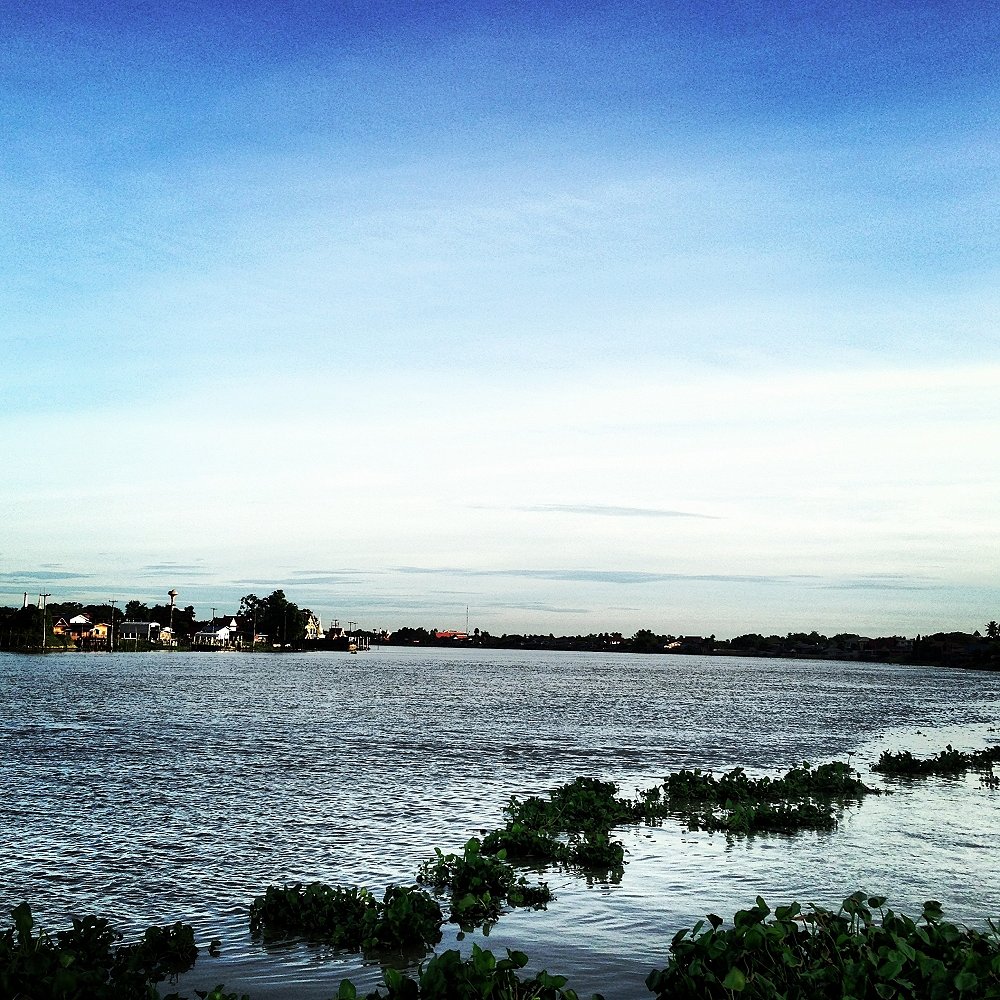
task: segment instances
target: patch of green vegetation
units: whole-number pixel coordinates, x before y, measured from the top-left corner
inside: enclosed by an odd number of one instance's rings
[[[840,762],[829,763],[814,768],[806,762],[799,766],[790,768],[783,777],[751,779],[740,766],[716,778],[710,773],[694,770],[682,770],[667,776],[663,785],[643,793],[643,802],[651,797],[647,814],[655,815],[660,807],[665,805],[666,811],[687,805],[722,804],[729,802],[758,802],[814,798],[858,800],[868,794],[878,794],[878,790],[867,786],[847,764]]]
[[[415,886],[389,886],[376,910],[365,913],[361,951],[368,955],[424,953],[441,940],[442,911],[438,903],[424,891]]]
[[[693,829],[746,834],[768,832],[789,833],[801,830],[828,830],[836,828],[835,806],[846,801],[858,801],[868,794],[880,794],[879,790],[868,786],[846,763],[834,762],[814,768],[807,763],[792,768],[779,778],[751,778],[739,767],[718,776],[697,769],[677,771],[666,777],[662,785],[640,791],[634,805],[635,811],[645,822],[657,822],[668,816],[680,817]]]
[[[755,833],[793,833],[804,830],[831,830],[836,828],[837,824],[832,805],[809,802],[781,803],[759,802],[733,803],[718,811],[708,809],[703,812],[693,811],[684,815],[689,829],[749,835]]]
[[[396,970],[384,970],[385,992],[377,990],[368,993],[363,1000],[579,1000],[576,991],[566,988],[567,978],[542,971],[530,979],[521,978],[517,972],[527,964],[528,958],[523,952],[507,950],[507,957],[498,959],[493,953],[474,944],[471,955],[464,960],[457,950],[449,950],[431,958],[419,968],[415,978]],[[334,1000],[362,1000],[355,986],[348,980],[343,980]],[[598,996],[593,1000],[604,1000]]]
[[[814,906],[804,912],[797,902],[772,911],[760,896],[753,907],[737,912],[732,928],[723,928],[723,919],[712,914],[689,930],[682,930],[673,937],[669,965],[648,975],[646,985],[659,1000],[745,997],[763,1000],[817,1000],[851,998],[946,1000],[956,997],[972,1000],[1000,996],[1000,936],[991,922],[987,934],[945,922],[939,902],[927,901],[918,921],[884,908],[885,899],[855,892],[837,912]]]
[[[532,796],[521,800],[512,796],[505,810],[508,820],[505,828],[491,832],[483,841],[483,853],[496,854],[502,851],[512,861],[523,864],[555,864],[582,869],[587,872],[621,872],[624,865],[624,845],[610,838],[610,832],[616,826],[638,822],[633,803],[617,796],[617,784],[588,777],[580,777],[553,790],[547,798]]]
[[[522,876],[518,876],[513,867],[506,862],[503,849],[496,854],[483,853],[480,839],[472,838],[465,844],[461,855],[445,854],[439,849],[435,849],[435,856],[423,864],[418,873],[418,880],[441,893],[447,891],[450,896],[450,920],[464,927],[472,927],[495,920],[500,916],[503,906],[543,908],[553,897],[546,883],[532,885]]]
[[[568,866],[582,869],[586,872],[599,873],[620,874],[624,866],[625,849],[623,844],[613,839],[604,831],[592,828],[579,835],[571,835],[567,848],[565,862]]]
[[[568,858],[568,846],[554,837],[527,826],[521,822],[511,821],[505,828],[489,832],[482,840],[481,850],[484,855],[502,855],[513,863],[533,865],[565,862]]]
[[[522,801],[512,796],[506,810],[510,824],[517,823],[535,831],[552,833],[565,832],[582,832],[595,829],[608,831],[614,827],[636,821],[631,803],[617,796],[618,787],[612,782],[605,782],[591,777],[580,777],[553,790],[547,799],[530,797]]]
[[[192,927],[179,922],[165,927],[149,927],[138,942],[122,944],[122,937],[105,919],[92,916],[74,918],[70,929],[51,934],[36,928],[30,905],[22,903],[10,912],[14,923],[0,934],[0,997],[46,1000],[155,1000],[159,995],[156,984],[176,977],[194,966],[198,952]],[[224,996],[221,985],[211,992],[197,994],[212,1000],[237,1000],[234,994]],[[167,1000],[182,1000],[175,993]]]
[[[355,887],[333,887],[324,883],[316,882],[305,885],[298,883],[286,887],[269,886],[263,896],[255,897],[250,907],[250,933],[269,939],[298,936],[314,940],[321,940],[336,948],[360,951],[366,914],[377,911],[377,901],[367,889]]]
[[[334,887],[318,882],[303,886],[300,882],[287,887],[269,886],[264,895],[255,898],[250,907],[250,932],[266,939],[298,937],[330,944],[335,948],[367,954],[424,952],[440,940],[443,917],[440,907],[434,899],[417,887],[389,886],[381,902],[366,889],[355,887]]]
[[[918,758],[908,751],[896,753],[884,751],[877,762],[872,768],[873,772],[894,776],[921,777],[936,775],[957,775],[972,770],[989,770],[1000,758],[1000,745],[980,750],[968,752],[956,751],[949,743],[944,750],[930,758]]]

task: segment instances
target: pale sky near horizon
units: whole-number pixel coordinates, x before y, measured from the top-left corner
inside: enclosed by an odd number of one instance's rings
[[[155,3],[42,3],[0,13],[0,426],[0,605],[46,590],[57,600],[162,600],[172,587],[201,614],[277,588],[322,615],[379,627],[473,625],[494,632],[841,632],[884,634],[979,628],[1000,615],[1000,362],[997,204],[1000,8],[986,3],[785,4]]]

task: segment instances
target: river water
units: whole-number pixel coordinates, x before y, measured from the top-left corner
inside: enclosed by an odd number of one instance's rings
[[[742,838],[687,832],[677,823],[617,831],[629,854],[620,882],[597,882],[554,871],[545,876],[557,897],[546,910],[504,915],[485,938],[474,934],[459,943],[449,927],[439,949],[481,945],[527,951],[534,969],[564,974],[582,997],[600,991],[611,1000],[648,998],[643,981],[650,969],[665,965],[672,934],[712,911],[729,917],[761,894],[773,905],[796,900],[834,906],[855,888],[890,896],[890,905],[915,914],[924,899],[938,898],[951,918],[976,924],[1000,913],[1000,792],[983,787],[977,777],[884,783],[866,772],[883,749],[933,753],[950,743],[961,750],[984,747],[1000,738],[1000,675],[871,664],[761,659],[383,648],[353,656],[337,653],[0,655],[0,915],[24,899],[50,930],[63,926],[71,914],[97,913],[127,932],[178,919],[193,923],[200,943],[222,938],[220,958],[202,957],[180,986],[189,991],[222,982],[256,1000],[331,997],[344,977],[370,990],[380,979],[379,965],[298,942],[265,949],[249,937],[248,903],[268,885],[317,880],[381,890],[390,883],[412,883],[418,865],[436,848],[457,851],[468,837],[503,824],[502,809],[510,795],[541,794],[582,774],[615,781],[627,795],[684,766],[774,774],[796,763],[849,759],[869,781],[896,792],[846,809],[834,833]]]

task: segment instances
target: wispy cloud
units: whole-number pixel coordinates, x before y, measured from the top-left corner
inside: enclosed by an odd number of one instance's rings
[[[290,573],[291,577],[311,577],[315,576],[334,577],[351,577],[376,575],[378,571],[353,569],[338,569],[334,570],[324,569],[311,569],[307,570],[295,570]]]
[[[317,586],[334,586],[348,583],[357,584],[357,574],[345,573],[332,573],[326,574],[318,573],[316,574],[296,574],[283,578],[244,578],[231,581],[233,585],[269,588],[279,588],[312,585]]]
[[[446,567],[441,568],[404,566],[396,568],[399,573],[410,574],[447,575],[475,578],[499,577],[571,582],[621,584],[642,584],[672,582],[718,582],[760,584],[767,584],[785,581],[788,577],[780,576],[717,574],[691,574],[620,570],[550,569],[517,569],[495,570]]]
[[[510,603],[497,602],[492,602],[477,607],[477,612],[482,609],[508,611],[537,611],[549,614],[591,614],[593,609],[585,608],[575,608],[559,606],[540,602]]]
[[[44,582],[56,580],[83,580],[92,578],[92,574],[76,573],[72,572],[45,570],[39,571],[31,570],[0,573],[0,581],[15,583],[20,582]]]
[[[196,575],[203,576],[209,576],[213,573],[202,565],[167,562],[147,565],[141,568],[142,576],[167,576],[181,574],[188,576]]]
[[[720,519],[713,515],[668,509],[586,504],[543,504],[514,507],[515,510],[534,513],[559,513],[628,518],[673,518]]]
[[[908,577],[903,575],[875,574],[826,584],[823,589],[852,591],[857,590],[892,591],[922,591],[946,589],[951,589],[948,585],[930,578],[919,576]]]

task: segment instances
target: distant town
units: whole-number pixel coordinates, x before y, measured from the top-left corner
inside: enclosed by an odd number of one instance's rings
[[[391,631],[364,629],[358,622],[335,619],[325,626],[319,615],[290,601],[281,589],[262,599],[251,593],[243,597],[235,609],[212,608],[210,618],[198,618],[192,605],[178,606],[176,591],[170,590],[164,604],[111,600],[101,605],[49,600],[52,594],[23,595],[21,607],[0,607],[0,651],[45,653],[81,651],[239,651],[334,650],[357,652],[379,645],[647,653],[781,657],[938,665],[990,670],[1000,669],[1000,626],[995,620],[972,632],[937,632],[908,637],[895,635],[874,637],[848,632],[827,636],[814,631],[772,635],[749,633],[724,640],[712,635],[659,634],[643,628],[628,637],[617,631],[581,635],[509,634],[495,635],[480,629],[401,627]]]

